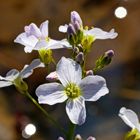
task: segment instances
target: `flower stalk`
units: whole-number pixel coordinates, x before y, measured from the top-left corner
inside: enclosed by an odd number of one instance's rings
[[[66,137],[67,133],[64,129],[63,129],[61,125],[50,116],[45,109],[40,106],[40,104],[38,104],[38,103],[28,92],[27,90],[25,93],[25,94],[36,106],[36,107],[42,111],[42,112],[47,118],[50,122],[54,124],[56,128],[58,128]]]
[[[70,122],[69,128],[69,132],[68,132],[66,140],[73,140],[74,139],[74,135],[76,126],[77,125]]]

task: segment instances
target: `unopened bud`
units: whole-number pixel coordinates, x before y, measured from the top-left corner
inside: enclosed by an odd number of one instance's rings
[[[112,60],[112,58],[114,55],[114,51],[113,50],[109,50],[105,52],[101,57],[96,60],[95,68],[93,69],[94,73],[94,74],[98,71],[102,69],[106,66],[110,64]]]
[[[79,48],[78,47],[74,47],[73,52],[74,50],[74,53],[78,54],[79,52]]]
[[[78,133],[75,137],[75,140],[82,140],[82,138]]]
[[[107,51],[106,51],[103,57],[102,64],[106,65],[110,64],[111,61],[113,56],[114,56],[114,51],[113,50],[109,50]]]
[[[84,54],[82,52],[78,52],[80,53],[76,56],[76,62],[80,64],[82,64],[84,60]]]
[[[93,137],[91,136],[86,139],[88,140],[97,140]]]
[[[56,72],[56,71],[52,72],[50,74],[46,76],[46,80],[50,81],[51,82],[57,81],[58,80],[58,76]]]
[[[81,52],[82,50],[83,52],[83,48],[81,44],[78,44],[77,46]]]
[[[86,76],[93,75],[93,71],[92,70],[88,70],[87,72],[86,70]]]
[[[52,50],[51,49],[47,49],[43,48],[38,51],[39,52],[39,56],[41,61],[42,62],[46,65],[51,64],[49,63],[53,62]]]
[[[64,138],[62,137],[60,137],[56,140],[64,140]]]
[[[76,11],[72,11],[74,12],[71,12],[71,22],[72,24],[76,23],[76,20],[78,22],[81,27],[82,25],[82,21],[80,16]]]
[[[67,30],[68,35],[75,35],[76,33],[74,26],[71,24],[69,24]]]
[[[78,21],[75,21],[75,23],[73,25],[76,31],[76,32],[80,30],[81,26],[80,28],[80,25]]]
[[[109,50],[105,52],[105,56],[110,57],[108,58],[112,58],[114,55],[114,51],[113,50]]]

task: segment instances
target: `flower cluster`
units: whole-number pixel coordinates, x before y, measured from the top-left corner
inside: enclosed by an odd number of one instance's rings
[[[33,22],[29,25],[24,27],[24,32],[18,35],[14,42],[18,43],[24,46],[25,53],[30,53],[34,50],[38,52],[38,58],[32,61],[29,65],[25,65],[23,69],[19,72],[17,69],[13,69],[8,72],[5,77],[0,76],[0,88],[12,85],[14,85],[19,92],[26,95],[30,98],[33,102],[46,116],[56,127],[62,131],[68,140],[72,140],[74,135],[74,131],[75,125],[82,125],[86,120],[86,110],[85,101],[91,101],[95,102],[103,96],[109,93],[109,89],[107,87],[106,80],[102,76],[96,75],[97,72],[107,66],[111,62],[114,55],[114,50],[108,50],[103,54],[95,61],[95,65],[92,69],[88,70],[86,68],[86,56],[90,51],[93,44],[96,39],[112,39],[116,38],[118,34],[112,29],[108,32],[102,30],[96,27],[90,27],[84,26],[83,22],[80,16],[76,11],[72,11],[70,18],[70,23],[63,25],[59,26],[59,31],[67,34],[65,39],[59,40],[52,39],[49,35],[48,30],[48,25],[49,21],[47,20],[38,27]],[[47,74],[46,78],[47,82],[44,84],[38,86],[35,92],[38,98],[38,103],[28,92],[28,84],[24,80],[24,78],[28,78],[32,74],[34,69],[40,67],[47,67],[48,69],[50,63],[55,62],[53,55],[53,50],[56,49],[63,49],[61,48],[70,49],[72,53],[70,59],[63,56],[61,58],[56,65],[56,70]],[[40,104],[45,104],[52,105],[63,102],[67,103],[66,104],[66,113],[71,122],[72,126],[68,133],[49,115],[45,109],[40,106]],[[135,140],[140,139],[140,126],[137,115],[131,110],[124,107],[120,109],[119,115],[124,121],[124,122],[134,130],[129,136],[135,135]],[[75,140],[82,140],[82,136],[78,135],[75,138]],[[95,137],[90,137],[86,140],[95,140]],[[58,140],[63,140],[65,139],[59,136]]]

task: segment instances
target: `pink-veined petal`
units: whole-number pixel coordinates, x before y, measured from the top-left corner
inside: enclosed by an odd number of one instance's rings
[[[33,23],[32,22],[29,26],[25,26],[25,28],[24,28],[27,35],[27,36],[31,36],[32,35],[38,38],[42,37],[41,36],[41,33],[39,28]]]

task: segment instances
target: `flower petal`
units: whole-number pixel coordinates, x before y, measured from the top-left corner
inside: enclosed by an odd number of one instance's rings
[[[19,75],[19,71],[15,69],[13,69],[8,72],[7,73],[5,79],[5,80],[10,81],[14,81],[17,77]]]
[[[117,37],[118,35],[118,33],[114,32],[114,29],[112,29],[108,32],[101,30],[103,29],[98,28],[94,28],[90,30],[85,30],[85,35],[92,35],[92,36],[96,38],[94,39],[113,39]]]
[[[55,40],[51,39],[50,40],[47,48],[51,49],[55,49],[68,48],[72,48],[72,47],[66,39],[64,39],[60,41]]]
[[[19,71],[15,69],[10,70],[8,73],[7,71],[6,77],[15,75],[19,73]]]
[[[12,82],[8,81],[0,81],[0,88],[5,87],[12,85]]]
[[[88,76],[83,79],[82,80],[80,84],[81,89],[83,94],[83,98],[84,97],[86,101],[95,101],[99,99],[101,97],[105,95],[109,92],[108,88],[106,86],[106,82],[104,78],[100,76],[96,76],[98,75],[94,76]]]
[[[60,43],[63,47],[64,48],[72,48],[72,44],[71,46],[67,39],[64,39],[60,41]]]
[[[10,70],[8,73],[7,71],[6,77],[4,77],[0,76],[1,83],[2,85],[0,86],[6,85],[4,84],[10,85],[11,85],[13,81],[16,79],[19,74],[19,71],[15,69]],[[6,83],[4,83],[4,82],[5,82]],[[11,83],[11,84],[10,84],[10,83]]]
[[[32,35],[38,38],[42,37],[41,36],[41,33],[39,28],[33,23],[32,22],[29,26],[25,26],[25,28],[24,28],[27,35],[27,36],[31,36]]]
[[[61,43],[61,41],[57,41],[57,40],[50,39],[48,43],[47,49],[57,49],[64,48],[64,47]]]
[[[48,44],[49,43],[45,40],[41,40],[37,42],[34,48],[34,50],[39,50],[43,48],[47,48]]]
[[[5,80],[5,77],[2,77],[0,74],[0,80]]]
[[[60,44],[60,41],[56,41],[56,40],[51,39],[47,42],[46,40],[42,40],[38,41],[38,42],[35,47],[34,49],[36,50],[40,50],[41,48],[52,49],[57,49],[64,48],[63,45]]]
[[[41,104],[47,104],[52,105],[57,103],[61,103],[65,101],[67,98],[66,94],[64,93],[64,89],[62,85],[58,83],[49,83],[47,84],[43,84],[39,86],[36,90],[36,94],[38,98],[38,102]]]
[[[23,78],[27,78],[28,77],[32,74],[34,69],[40,67],[45,67],[45,65],[39,60],[41,59],[35,59],[29,64],[31,65],[25,65],[23,69],[21,71],[19,75],[20,76]]]
[[[40,50],[42,48],[51,49],[55,49],[68,48],[72,48],[72,47],[68,42],[68,41],[64,39],[64,40],[59,41],[51,39],[49,39],[48,43],[46,40],[42,40],[38,41],[38,42],[35,47],[34,50]]]
[[[136,129],[134,128],[138,129],[139,132],[140,130],[140,126],[138,118],[136,113],[133,111],[129,109],[127,109],[124,107],[122,107],[119,112],[119,115],[125,123],[133,129]]]
[[[42,36],[45,40],[46,37],[48,37],[48,25],[49,21],[47,20],[40,25],[40,30],[42,34]]]
[[[56,70],[58,77],[58,78],[65,87],[68,83],[72,82],[70,83],[74,83],[78,84],[81,80],[82,76],[82,73],[81,66],[77,63],[71,59],[68,59],[64,57],[63,56],[59,62],[58,62]]]
[[[22,33],[18,35],[17,37],[14,41],[14,42],[21,44],[25,46],[24,50],[26,53],[30,53],[33,49],[38,41],[38,40],[35,36],[31,35],[33,36],[27,36],[26,33]]]
[[[68,25],[66,24],[64,25],[60,25],[59,27],[59,31],[65,33],[67,32]]]
[[[76,124],[81,125],[85,122],[86,116],[85,102],[83,97],[81,97],[71,100],[70,98],[67,102],[66,107],[66,111],[68,116],[72,123]]]

